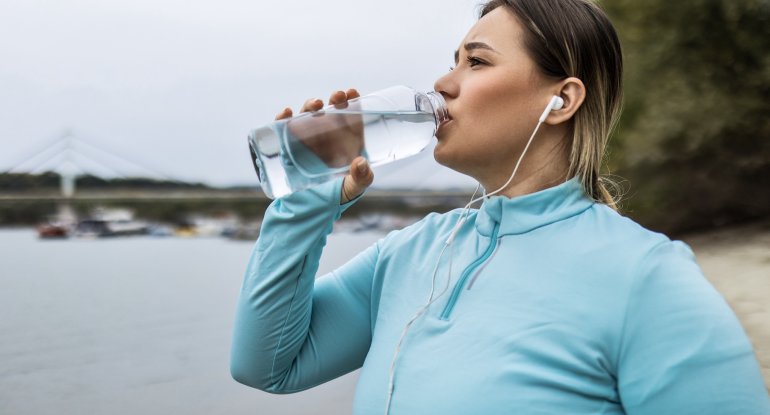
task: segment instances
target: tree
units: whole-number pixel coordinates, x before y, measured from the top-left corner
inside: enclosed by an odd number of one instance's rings
[[[770,0],[682,0],[675,2],[659,0],[607,0],[603,5],[613,20],[623,43],[626,67],[626,94],[625,109],[613,143],[610,164],[615,171],[630,181],[630,190],[624,203],[628,213],[646,225],[663,231],[678,232],[770,216]]]

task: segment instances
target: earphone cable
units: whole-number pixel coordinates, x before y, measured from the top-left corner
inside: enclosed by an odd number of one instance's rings
[[[440,254],[433,271],[431,292],[428,301],[412,318],[405,326],[397,345],[391,364],[388,385],[388,391],[385,409],[385,415],[389,415],[389,411],[393,395],[395,370],[398,356],[405,337],[413,323],[439,298],[448,291],[451,280],[452,263],[454,247],[453,241],[467,217],[471,206],[476,202],[482,200],[498,193],[504,189],[511,183],[517,172],[525,154],[528,150],[535,136],[544,120],[544,117],[541,117],[526,144],[511,174],[506,183],[496,190],[487,194],[484,188],[483,196],[473,199],[481,186],[480,183],[471,197],[471,201],[464,207],[461,215],[441,250]],[[438,269],[446,248],[451,246],[448,270],[447,284],[444,290],[437,296],[433,299],[433,295],[435,288],[435,282]]]

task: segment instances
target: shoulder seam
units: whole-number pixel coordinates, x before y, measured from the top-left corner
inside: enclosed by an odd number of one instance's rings
[[[614,363],[616,374],[616,377],[619,370],[620,361],[626,338],[626,330],[628,319],[628,312],[631,296],[642,279],[644,275],[641,273],[635,273],[632,277],[633,280],[629,289],[626,295],[624,312],[622,321],[620,338],[618,344],[618,348],[615,354]],[[644,264],[649,256],[660,247],[670,241],[666,240],[662,240],[650,247],[648,251],[636,262],[640,265],[639,269],[642,269],[641,264]]]

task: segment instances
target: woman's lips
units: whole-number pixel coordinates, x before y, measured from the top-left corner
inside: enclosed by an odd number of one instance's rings
[[[447,126],[448,125],[452,123],[453,120],[450,116],[450,118],[442,122],[438,127],[436,133],[436,137],[439,138],[439,134],[443,131],[446,130]]]

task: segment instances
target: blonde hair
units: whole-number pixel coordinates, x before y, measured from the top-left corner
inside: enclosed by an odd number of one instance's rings
[[[558,79],[573,77],[580,79],[586,87],[586,97],[580,108],[575,112],[571,127],[572,136],[569,163],[568,177],[578,176],[586,194],[596,201],[617,209],[615,197],[609,190],[617,191],[617,185],[608,178],[600,174],[609,137],[620,115],[622,99],[622,51],[615,29],[603,11],[591,0],[492,0],[482,5],[479,18],[501,6],[512,12],[520,21],[525,29],[524,47],[544,75]]]

